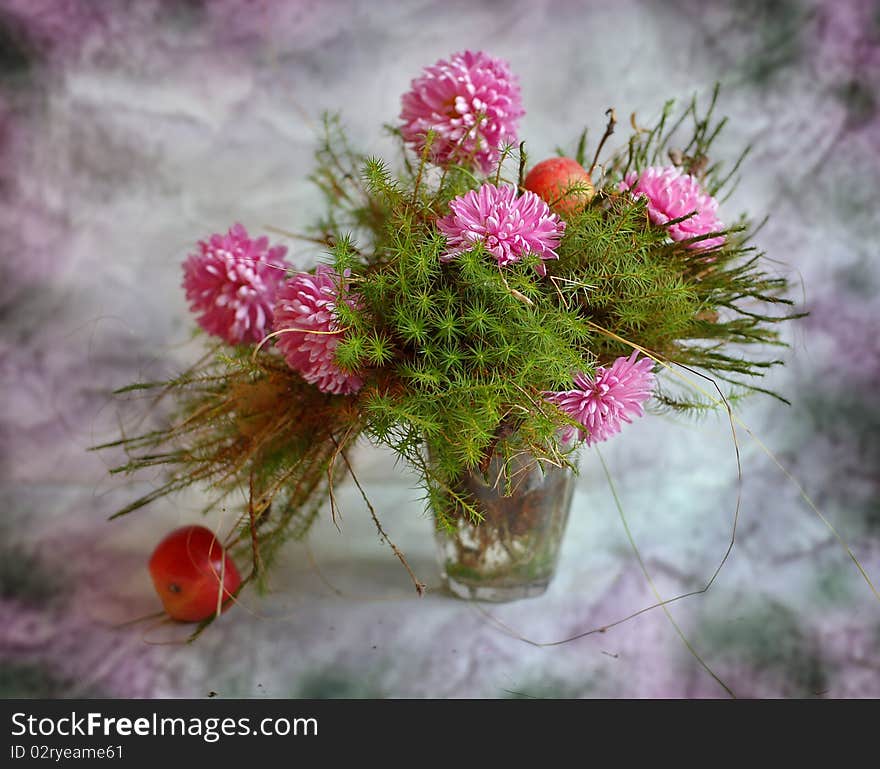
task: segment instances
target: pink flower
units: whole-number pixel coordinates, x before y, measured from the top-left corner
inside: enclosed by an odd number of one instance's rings
[[[574,377],[575,390],[544,393],[544,397],[586,428],[579,431],[579,438],[588,445],[606,440],[620,431],[623,422],[630,423],[634,416],[644,415],[642,404],[650,397],[655,377],[651,371],[653,363],[649,357],[636,361],[637,354],[635,350],[629,358],[618,357],[610,368],[597,367],[594,379],[581,372]],[[573,427],[566,427],[562,439],[568,443],[575,431]]]
[[[647,200],[647,206],[650,220],[654,223],[660,225],[695,212],[693,216],[668,227],[669,236],[676,241],[686,240],[722,230],[724,226],[717,215],[718,204],[714,197],[705,192],[696,177],[683,173],[680,167],[648,167],[640,173],[630,171],[618,187],[622,191],[631,190],[634,197],[644,196]],[[726,241],[723,235],[686,244],[689,249],[707,249],[722,245]]]
[[[192,311],[200,314],[196,320],[205,331],[224,340],[231,345],[259,342],[272,328],[272,309],[278,288],[284,280],[288,266],[284,259],[287,249],[282,246],[269,247],[269,240],[264,236],[253,241],[241,224],[235,223],[226,235],[214,234],[206,241],[199,241],[197,253],[190,254],[183,264],[184,275],[183,286]]]
[[[413,145],[421,153],[428,131],[434,132],[431,154],[433,161],[442,166],[452,163],[475,165],[484,172],[491,170],[498,161],[503,145],[516,142],[518,119],[524,115],[519,87],[506,62],[481,52],[464,51],[425,69],[423,74],[411,82],[411,90],[402,96],[401,132],[405,141]]]
[[[515,186],[498,187],[487,182],[477,190],[472,190],[450,202],[451,213],[437,222],[438,227],[447,239],[447,252],[441,259],[448,261],[481,243],[490,251],[501,266],[519,261],[529,253],[537,254],[542,260],[559,258],[555,250],[564,232],[565,223],[538,195],[528,191],[518,198]],[[546,272],[544,265],[539,263],[537,270],[542,277]]]
[[[363,383],[360,377],[344,372],[336,365],[334,351],[341,338],[341,332],[336,322],[334,308],[339,299],[338,293],[340,278],[332,268],[320,264],[314,274],[302,272],[297,274],[280,289],[274,311],[277,331],[284,331],[277,338],[276,345],[290,367],[301,374],[303,378],[323,392],[338,394],[350,394],[360,389]],[[353,307],[356,299],[349,297],[344,300]]]

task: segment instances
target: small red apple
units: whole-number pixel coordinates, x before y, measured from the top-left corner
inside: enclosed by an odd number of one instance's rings
[[[576,160],[566,157],[555,157],[543,161],[534,166],[525,178],[523,186],[541,197],[556,212],[562,214],[571,214],[582,210],[595,194],[590,175]]]
[[[230,599],[240,587],[241,579],[237,568],[211,530],[201,526],[186,526],[173,531],[164,538],[155,549],[149,561],[149,569],[154,585],[167,613],[175,620],[194,622],[206,619],[216,612],[222,590],[223,611],[231,605]]]

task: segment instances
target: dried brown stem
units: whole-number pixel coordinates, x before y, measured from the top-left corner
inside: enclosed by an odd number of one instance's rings
[[[382,526],[377,514],[353,470],[351,465],[344,451],[339,451],[353,480],[370,512],[374,523],[380,536],[392,550],[394,554],[399,560],[409,575],[415,587],[417,593],[420,597],[424,595],[426,585],[419,581],[406,559],[404,555],[389,537]]]
[[[602,149],[606,141],[613,134],[617,122],[616,113],[613,107],[606,110],[605,114],[609,116],[609,120],[604,133],[598,145],[591,165],[588,171],[588,173],[591,177],[596,166]]]
[[[250,526],[253,566],[254,573],[258,578],[263,572],[263,566],[259,550],[259,537],[258,537],[256,516],[254,506],[254,482],[253,471],[250,472],[249,479],[249,489],[248,510]]]

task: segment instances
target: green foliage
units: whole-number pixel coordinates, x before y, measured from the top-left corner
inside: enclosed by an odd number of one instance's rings
[[[375,442],[386,444],[423,472],[429,503],[447,496],[460,473],[484,466],[492,452],[510,457],[520,450],[565,462],[554,435],[569,420],[542,401],[542,391],[568,389],[573,374],[629,354],[635,345],[668,362],[698,369],[734,386],[733,393],[763,389],[754,381],[776,362],[744,354],[745,346],[780,344],[774,325],[791,314],[771,312],[774,307],[787,305],[785,279],[765,273],[762,256],[749,243],[747,220],[727,231],[725,245],[704,251],[670,241],[664,229],[650,224],[644,203],[616,191],[623,174],[665,161],[666,154],[718,195],[733,179],[746,153],[728,170],[720,163],[710,164],[709,150],[726,122],[713,120],[717,88],[704,114],[693,100],[676,119],[671,101],[652,130],[638,129],[624,150],[611,157],[591,203],[578,213],[569,215],[558,261],[547,262],[549,276],[541,279],[535,271],[536,256],[502,269],[479,246],[444,264],[445,243],[434,222],[448,211],[449,200],[485,182],[520,182],[525,169],[525,147],[505,149],[505,155],[519,171],[513,180],[506,177],[503,163],[485,180],[460,167],[433,169],[421,158],[408,157],[398,177],[383,160],[352,155],[335,120],[319,155],[318,178],[323,179],[336,229],[324,232],[334,242],[347,244],[331,254],[337,271],[350,271],[351,292],[359,297],[357,308],[342,309],[338,322],[350,331],[337,349],[337,362],[348,371],[361,371],[367,383],[360,396],[365,432]],[[659,402],[668,408],[701,412],[707,404],[675,388],[663,389]],[[585,132],[577,141],[578,158],[588,157]]]
[[[343,342],[339,360],[348,368],[360,347],[366,348],[360,359],[382,368],[381,377],[363,393],[367,434],[410,459],[427,444],[432,458],[431,474],[437,482],[449,484],[465,470],[479,466],[490,449],[529,450],[543,454],[554,454],[553,436],[557,423],[540,403],[540,391],[565,388],[575,370],[591,370],[595,359],[583,342],[592,336],[587,326],[559,300],[554,283],[538,278],[531,263],[521,263],[503,271],[478,248],[449,264],[442,264],[443,243],[434,230],[429,205],[409,199],[378,238],[385,245],[380,256],[352,279],[363,318],[351,322],[354,327],[374,326],[368,337],[356,335]],[[517,426],[509,446],[499,446],[497,438],[501,425]],[[388,186],[389,195],[398,196],[398,186]]]

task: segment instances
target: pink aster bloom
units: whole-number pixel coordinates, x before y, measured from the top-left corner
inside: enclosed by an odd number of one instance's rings
[[[636,361],[637,354],[635,350],[629,358],[618,357],[609,368],[597,367],[593,379],[582,372],[574,377],[575,390],[544,393],[544,397],[585,427],[579,431],[579,438],[588,445],[606,440],[620,431],[623,422],[630,423],[633,417],[644,415],[643,403],[651,396],[654,378],[651,371],[653,363],[648,357]],[[575,431],[574,427],[567,427],[563,434],[564,442],[570,441]]]
[[[412,81],[411,90],[402,96],[401,132],[405,141],[413,145],[419,153],[423,150],[428,131],[434,131],[431,153],[433,161],[442,166],[452,163],[475,165],[486,173],[497,164],[503,145],[516,143],[518,119],[524,115],[519,87],[506,62],[481,52],[464,51],[426,68],[421,76]]]
[[[530,252],[544,260],[559,258],[555,250],[564,232],[565,222],[537,195],[529,191],[518,197],[515,186],[496,187],[491,182],[452,200],[450,204],[451,213],[437,222],[438,228],[447,238],[447,251],[442,259],[448,261],[482,243],[501,266],[519,261]],[[541,263],[536,268],[541,276],[546,274],[546,267]]]
[[[629,172],[619,186],[620,191],[630,190],[634,197],[644,196],[647,200],[647,207],[650,220],[655,224],[664,225],[671,220],[696,212],[694,215],[667,228],[671,238],[677,242],[723,230],[724,226],[717,214],[718,204],[715,198],[704,191],[696,177],[685,173],[677,166],[645,168],[641,173]],[[722,245],[726,241],[723,235],[686,244],[689,249],[707,249]]]
[[[288,266],[284,260],[287,248],[278,245],[270,247],[267,237],[251,239],[243,225],[235,223],[226,234],[214,234],[206,241],[198,241],[198,253],[190,253],[183,265],[184,277],[183,284],[192,312],[198,313],[197,322],[207,332],[224,340],[231,345],[259,342],[271,329],[273,317],[272,310],[278,288],[284,280]]]
[[[334,351],[342,336],[336,321],[334,309],[338,301],[339,277],[332,268],[320,264],[314,273],[298,273],[280,289],[274,311],[276,330],[285,332],[278,335],[276,345],[290,367],[323,392],[337,394],[350,394],[360,389],[364,383],[359,377],[345,372],[336,365]],[[349,297],[344,300],[354,307],[355,298]]]

